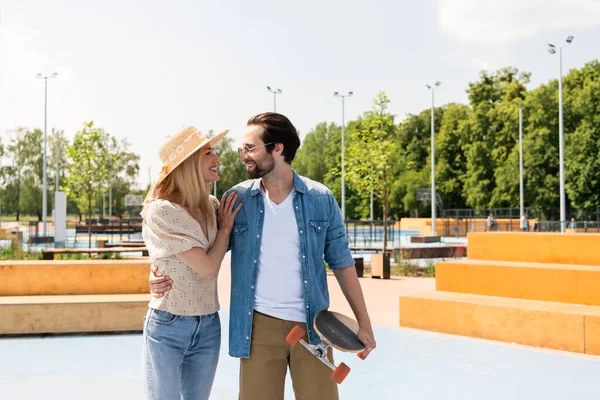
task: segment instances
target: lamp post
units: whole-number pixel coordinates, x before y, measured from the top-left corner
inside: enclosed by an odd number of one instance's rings
[[[565,192],[564,169],[564,136],[563,113],[562,77],[562,48],[572,42],[574,38],[573,36],[568,36],[564,44],[558,47],[559,57],[559,158],[560,192],[560,216],[561,232],[566,232],[566,203]],[[548,51],[552,54],[556,54],[556,46],[553,44],[548,44]]]
[[[334,92],[334,97],[341,97],[342,101],[342,127],[341,150],[341,207],[342,219],[344,223],[346,219],[345,194],[345,164],[344,160],[345,156],[345,98],[354,96],[352,91],[351,91],[346,93]]]
[[[44,79],[45,94],[44,117],[44,139],[43,162],[43,202],[42,206],[43,228],[43,236],[46,237],[47,235],[47,82],[49,78],[55,78],[57,75],[57,73],[53,73],[49,75],[43,75],[39,72],[36,77],[39,79]]]
[[[519,107],[519,174],[520,204],[520,217],[524,217],[524,192],[523,169],[523,107],[521,104]]]
[[[282,93],[281,89],[276,88],[272,89],[270,86],[266,86],[267,90],[272,93],[273,93],[274,99],[274,112],[276,112],[276,97],[279,93],[280,96]]]
[[[431,119],[431,197],[432,231],[432,235],[435,236],[437,235],[436,224],[436,198],[435,175],[435,136],[434,138],[435,130],[435,116],[434,112],[435,102],[435,88],[441,85],[441,81],[436,81],[434,85],[425,85],[431,92],[432,96]]]

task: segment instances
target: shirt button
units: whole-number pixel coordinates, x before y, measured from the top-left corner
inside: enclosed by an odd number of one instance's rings
[[[246,336],[246,340],[249,340],[249,336]]]
[[[261,235],[257,234],[257,238],[260,238],[260,236]]]
[[[306,308],[308,309],[309,307],[307,304]]]
[[[263,213],[263,212],[262,208],[260,211],[259,209],[259,213]]]
[[[305,259],[306,258],[305,255],[302,255],[302,258]]]
[[[248,315],[251,315],[253,313],[249,312],[248,311]]]
[[[238,229],[235,229],[236,234],[238,231]]]
[[[300,230],[300,234],[304,233],[303,232],[303,230]]]
[[[297,209],[298,209],[298,206],[294,207]]]
[[[254,286],[251,286],[251,289],[254,289]]]
[[[306,280],[303,282],[306,284],[309,282]]]
[[[253,264],[254,262],[256,265],[257,261],[258,260],[253,260]]]

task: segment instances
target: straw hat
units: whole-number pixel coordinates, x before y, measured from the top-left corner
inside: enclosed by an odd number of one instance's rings
[[[161,182],[177,167],[193,154],[200,149],[207,145],[213,147],[220,142],[225,135],[230,131],[228,129],[213,137],[209,138],[198,130],[193,126],[187,126],[167,139],[159,148],[159,156],[162,162],[162,167],[147,196],[144,202],[144,210],[147,204],[155,199],[156,189]],[[145,213],[143,209],[142,215]]]

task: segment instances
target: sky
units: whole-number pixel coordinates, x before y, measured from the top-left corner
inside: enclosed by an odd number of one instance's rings
[[[277,97],[277,111],[289,117],[303,137],[322,121],[342,123],[341,99],[333,97],[334,91],[355,93],[345,101],[346,122],[368,112],[376,95],[384,90],[391,101],[389,110],[398,120],[431,107],[431,94],[425,85],[440,80],[435,96],[436,107],[450,102],[467,103],[466,87],[478,78],[480,71],[513,66],[532,73],[530,89],[559,76],[559,57],[547,53],[547,43],[562,44],[570,34],[576,38],[563,52],[563,72],[600,58],[600,0],[304,0],[300,1],[262,0],[209,1],[199,0],[105,0],[101,1],[47,0],[0,0],[0,131],[2,142],[8,141],[16,127],[44,128],[44,81],[35,75],[57,73],[57,77],[48,81],[47,129],[62,129],[71,139],[87,120],[118,138],[128,138],[130,149],[140,155],[139,187],[146,186],[160,169],[159,146],[170,135],[189,124],[203,131],[228,129],[236,147],[241,143],[247,119],[254,114],[273,110],[273,96],[265,86],[283,90]]]

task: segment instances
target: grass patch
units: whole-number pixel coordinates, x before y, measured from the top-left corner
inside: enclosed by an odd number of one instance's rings
[[[11,242],[10,246],[0,248],[0,260],[43,260],[43,255],[41,251],[24,251],[21,242],[14,238]],[[111,259],[115,259],[119,260],[123,259],[122,255],[118,253],[102,253],[99,255],[92,256],[87,254],[77,253],[73,253],[71,254],[55,254],[54,260],[78,260],[99,259],[104,260]]]
[[[18,239],[12,239],[10,246],[6,247],[0,248],[0,260],[42,260],[42,253],[38,251],[23,251],[22,244]]]
[[[400,263],[392,263],[390,267],[390,275],[393,276],[418,277],[435,277],[435,265],[433,262],[426,267],[422,267],[412,263],[406,262]],[[371,275],[371,264],[364,264],[364,275]]]

